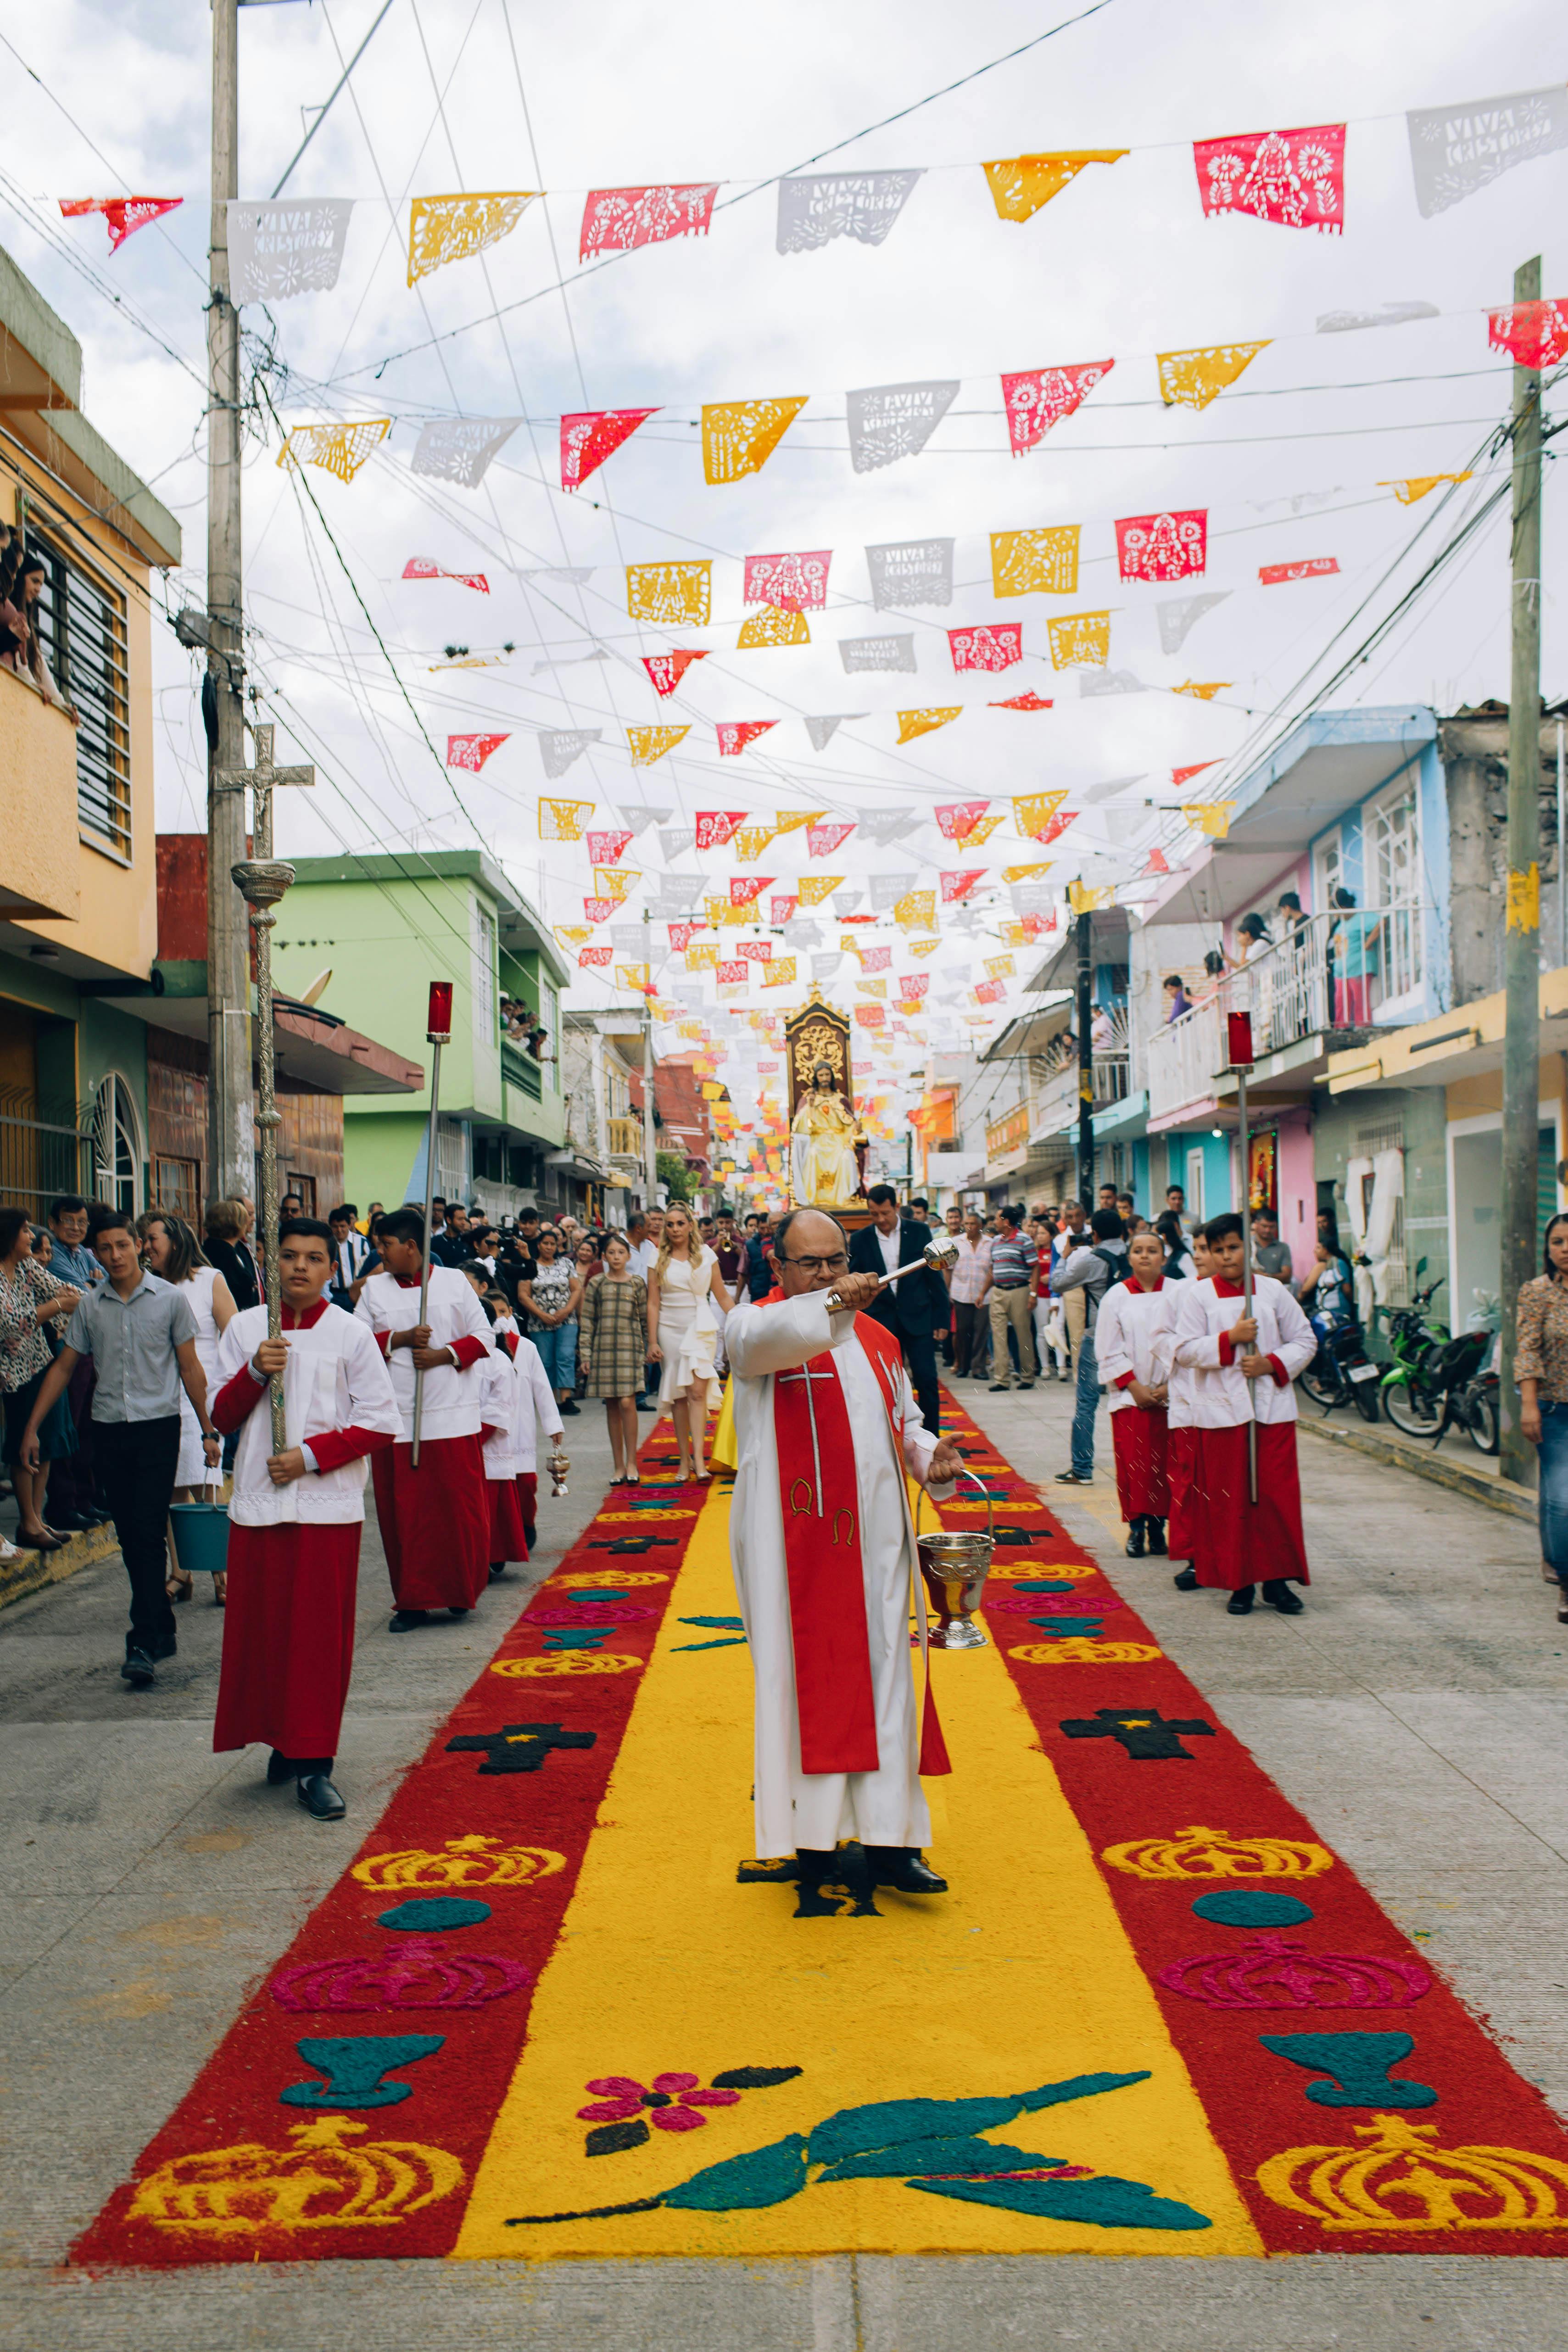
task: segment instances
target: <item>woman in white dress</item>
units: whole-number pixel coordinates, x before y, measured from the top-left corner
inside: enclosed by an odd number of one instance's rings
[[[192,1228],[172,1213],[153,1210],[138,1221],[143,1258],[150,1272],[170,1283],[185,1288],[197,1324],[195,1349],[207,1379],[209,1409],[217,1386],[217,1361],[219,1336],[237,1309],[224,1276],[205,1260]],[[222,1475],[215,1444],[211,1461],[193,1409],[181,1390],[181,1441],[172,1500],[199,1500],[200,1490]],[[172,1548],[166,1588],[172,1601],[189,1600],[193,1584],[190,1574],[177,1568]],[[213,1578],[214,1604],[224,1605],[225,1579],[221,1572]]]
[[[675,1202],[665,1210],[659,1255],[647,1277],[648,1359],[662,1366],[658,1402],[661,1410],[670,1410],[679,1450],[682,1482],[706,1483],[704,1454],[706,1411],[721,1402],[716,1363],[721,1320],[733,1303],[718,1273],[716,1255],[700,1241],[688,1210]]]

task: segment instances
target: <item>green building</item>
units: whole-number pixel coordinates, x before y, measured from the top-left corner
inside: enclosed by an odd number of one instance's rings
[[[274,969],[279,989],[304,997],[427,1066],[427,994],[433,980],[454,983],[451,1044],[442,1053],[435,1192],[451,1200],[476,1201],[497,1217],[534,1203],[546,1210],[570,1201],[564,1101],[559,1087],[559,993],[570,976],[541,919],[486,854],[475,850],[295,859],[296,880],[283,903],[274,945]],[[373,1199],[391,1206],[423,1196],[429,1088],[415,1096],[344,1099],[344,1194],[362,1210]],[[524,1014],[544,1033],[536,1055],[517,1030]]]

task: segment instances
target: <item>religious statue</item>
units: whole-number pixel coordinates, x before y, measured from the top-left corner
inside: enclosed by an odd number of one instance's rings
[[[794,1206],[847,1206],[855,1197],[860,1182],[855,1116],[838,1090],[831,1065],[822,1059],[813,1066],[810,1090],[802,1095],[792,1123],[791,1171]]]

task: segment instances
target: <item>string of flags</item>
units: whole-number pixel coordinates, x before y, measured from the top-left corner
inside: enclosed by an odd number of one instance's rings
[[[1346,226],[1345,163],[1351,121],[1233,133],[1189,142],[1200,214],[1207,219],[1238,217],[1290,229],[1342,236]],[[1433,217],[1531,160],[1568,147],[1568,88],[1556,84],[1510,95],[1409,110],[1406,123],[1415,198],[1421,216]],[[271,301],[336,284],[353,198],[233,200],[226,208],[233,299]],[[931,166],[787,174],[776,179],[775,250],[782,257],[819,251],[841,239],[877,248],[886,242]],[[577,247],[581,266],[652,246],[708,236],[722,179],[589,189],[585,195]],[[545,190],[415,195],[409,205],[407,284],[489,249],[509,236]],[[1026,224],[1092,167],[1111,168],[1135,151],[1130,146],[1030,152],[979,163],[998,221]],[[59,199],[63,215],[97,212],[106,216],[112,251],[138,228],[183,202],[182,196]]]

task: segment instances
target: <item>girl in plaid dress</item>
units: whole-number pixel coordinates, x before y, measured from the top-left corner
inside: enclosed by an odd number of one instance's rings
[[[604,1245],[605,1272],[589,1280],[580,1301],[580,1357],[588,1379],[588,1393],[603,1399],[614,1463],[612,1484],[639,1484],[636,1464],[638,1437],[636,1399],[647,1354],[647,1291],[644,1280],[630,1272],[630,1245],[622,1234],[611,1234]]]

